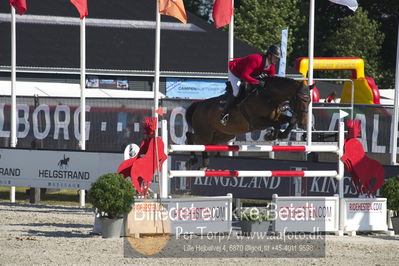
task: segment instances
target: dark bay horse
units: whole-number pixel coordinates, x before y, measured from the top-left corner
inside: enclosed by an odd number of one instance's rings
[[[310,102],[310,90],[312,87],[307,86],[302,82],[296,81],[292,79],[279,77],[264,77],[265,86],[261,88],[258,87],[247,95],[245,99],[237,106],[230,110],[230,118],[225,127],[220,122],[220,116],[226,95],[212,98],[191,104],[186,112],[185,119],[194,132],[186,132],[187,144],[196,144],[207,145],[224,143],[239,135],[255,130],[262,130],[272,126],[274,129],[268,139],[269,140],[282,139],[287,137],[291,130],[297,125],[301,128],[305,127],[307,123],[307,118],[308,106]],[[285,116],[281,107],[287,100],[293,113],[292,117]],[[187,164],[189,169],[197,160],[193,152],[192,157]],[[206,167],[208,163],[207,154],[203,152],[203,166]],[[281,125],[289,122],[287,129],[283,132],[280,131]]]

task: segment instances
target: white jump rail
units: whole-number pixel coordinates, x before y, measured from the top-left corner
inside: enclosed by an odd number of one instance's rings
[[[301,146],[279,145],[170,145],[169,152],[189,152],[212,151],[227,151],[250,152],[332,152],[339,153],[339,147],[335,145],[321,145]]]
[[[162,119],[162,135],[165,146],[164,150],[167,154],[175,152],[216,151],[231,151],[254,152],[273,152],[277,151],[286,152],[329,152],[336,153],[340,159],[343,154],[344,132],[344,125],[343,118],[349,114],[341,110],[340,113],[340,121],[338,125],[339,139],[337,145],[172,145],[168,146],[167,121]],[[204,177],[208,176],[213,177],[221,176],[230,177],[270,177],[274,176],[291,177],[314,177],[323,176],[337,178],[340,199],[344,197],[343,181],[344,171],[344,166],[342,161],[338,158],[338,171],[332,170],[295,171],[247,171],[239,170],[213,171],[173,170],[169,169],[168,164],[164,162],[162,169],[162,173],[160,181],[161,194],[161,198],[168,198],[168,193],[169,179],[173,177]]]
[[[225,170],[218,171],[208,170],[174,170],[170,170],[168,173],[169,178],[178,177],[201,177],[212,176],[235,177],[270,177],[274,176],[285,177],[317,177],[319,176],[332,177],[340,179],[338,172],[334,170],[318,170],[310,171],[312,170],[304,171],[261,171],[263,170],[255,171],[245,171],[239,170],[235,171]]]

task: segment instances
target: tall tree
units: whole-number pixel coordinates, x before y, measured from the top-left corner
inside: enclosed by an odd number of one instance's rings
[[[398,42],[398,27],[399,1],[385,0],[372,1],[368,0],[362,0],[358,3],[367,10],[371,18],[380,22],[381,24],[381,30],[385,35],[385,37],[380,56],[382,57],[383,63],[381,71],[383,78],[380,82],[382,88],[394,88],[394,83],[396,64],[396,53]]]
[[[208,21],[210,21],[212,13],[212,9],[214,0],[185,0],[184,3],[186,10]]]
[[[281,30],[288,27],[289,29],[289,34],[287,54],[289,55],[293,49],[292,44],[296,41],[298,29],[304,26],[305,20],[305,16],[300,13],[299,5],[301,1],[299,0],[281,0],[277,1],[273,0],[242,0],[240,7],[235,9],[235,36],[240,39],[257,48],[264,51],[270,44],[279,44],[281,40]]]
[[[382,44],[384,40],[384,34],[379,29],[381,24],[374,20],[373,20],[368,17],[368,12],[359,7],[357,11],[350,16],[343,18],[336,29],[337,30],[327,37],[323,45],[326,49],[324,51],[326,55],[334,57],[359,57],[365,60],[365,71],[367,75],[376,79],[377,83],[380,83],[383,78],[381,71],[381,56],[380,56]]]

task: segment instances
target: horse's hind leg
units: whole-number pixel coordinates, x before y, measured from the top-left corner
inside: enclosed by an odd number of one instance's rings
[[[203,153],[202,151],[202,168],[200,169],[205,170],[208,168],[210,161],[209,157],[208,152],[204,151]]]
[[[193,165],[197,164],[198,163],[198,159],[195,153],[196,152],[190,152],[190,156],[188,161],[185,164],[187,170],[188,170],[192,169]],[[188,145],[192,145],[194,142],[193,143],[194,134],[190,132],[186,132],[186,142]]]
[[[187,170],[193,169],[192,168],[193,166],[198,163],[198,159],[195,153],[196,152],[190,152],[190,156],[188,160],[186,161],[185,166]]]

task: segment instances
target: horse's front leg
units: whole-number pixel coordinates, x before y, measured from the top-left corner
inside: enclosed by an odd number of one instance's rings
[[[278,139],[280,132],[281,127],[280,124],[276,123],[272,125],[273,129],[273,130],[267,133],[264,137],[265,140],[268,141],[272,141]]]
[[[278,138],[279,139],[286,139],[290,133],[293,128],[293,126],[289,125],[283,132],[279,131]]]
[[[283,139],[287,138],[290,133],[295,126],[297,122],[297,119],[294,117],[292,117],[289,122],[289,125],[288,126],[283,132],[279,131],[278,138],[279,139]]]
[[[187,162],[186,160],[185,166],[187,170],[191,170],[194,165],[198,163],[198,160],[195,152],[190,152],[190,156],[188,160]],[[190,145],[194,144],[194,134],[191,132],[187,131],[186,134],[186,144]]]

